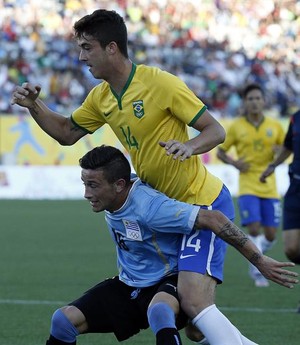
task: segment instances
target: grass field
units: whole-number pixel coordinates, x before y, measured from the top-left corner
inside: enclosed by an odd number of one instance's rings
[[[49,333],[50,318],[54,310],[80,295],[88,288],[104,278],[116,274],[114,249],[101,214],[93,214],[89,205],[86,201],[1,201],[0,202],[0,219],[1,223],[0,240],[0,345],[44,345]],[[246,260],[237,253],[233,248],[229,248],[225,268],[225,283],[218,287],[217,302],[220,308],[244,334],[261,345],[300,345],[300,315],[295,312],[300,296],[300,285],[291,290],[273,284],[268,288],[255,288],[248,276],[248,266]],[[110,345],[119,343],[112,334],[94,334],[78,337],[78,345]],[[122,344],[127,345],[155,345],[155,338],[148,329]],[[282,250],[281,233],[279,232],[277,245],[269,253],[271,257],[286,261]],[[192,344],[182,333],[183,344]],[[300,273],[299,265],[295,270]]]

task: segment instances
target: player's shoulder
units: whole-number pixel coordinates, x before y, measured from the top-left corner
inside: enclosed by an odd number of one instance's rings
[[[165,70],[162,70],[161,68],[154,66],[145,65],[141,64],[142,65],[137,65],[136,70],[137,78],[151,82],[159,83],[163,83],[167,81],[171,81],[175,82],[177,80],[181,80],[176,76]]]
[[[89,96],[92,97],[99,97],[101,95],[105,94],[106,92],[110,92],[110,88],[109,84],[105,81],[101,81],[100,83],[93,87],[89,93]]]
[[[154,197],[158,195],[163,195],[162,193],[155,189],[146,182],[138,178],[136,178],[133,188],[141,194],[144,194],[145,196],[150,198]]]
[[[239,117],[232,119],[230,126],[230,127],[235,128],[240,128],[240,126],[243,126],[247,124],[248,123],[245,116],[239,116]]]
[[[136,64],[136,72],[140,75],[149,75],[156,76],[161,74],[164,73],[164,69],[163,71],[161,68],[154,66],[142,64],[138,64],[137,66]]]
[[[167,197],[162,193],[155,189],[147,183],[137,178],[135,181],[132,189],[133,193],[133,200],[137,205],[137,207],[142,207],[143,209],[145,205],[148,206],[154,201],[158,199],[166,199]]]
[[[265,115],[264,117],[265,121],[274,122],[275,123],[280,122],[279,119],[278,119],[274,117],[269,115]]]
[[[277,126],[281,127],[282,126],[280,120],[271,116],[267,115],[268,116],[264,116],[265,123],[269,125]]]

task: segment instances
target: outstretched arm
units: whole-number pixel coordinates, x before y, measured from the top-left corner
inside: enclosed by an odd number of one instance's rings
[[[292,289],[299,281],[295,278],[299,275],[295,272],[284,269],[284,267],[293,267],[295,264],[291,262],[280,262],[262,254],[253,242],[249,239],[247,235],[232,222],[222,213],[216,210],[208,210],[200,209],[194,226],[195,229],[210,228],[218,236],[234,247],[250,262],[259,269],[259,270],[266,278],[271,280],[278,284]]]
[[[51,110],[39,99],[41,88],[39,85],[33,85],[27,82],[19,86],[16,87],[12,95],[11,104],[17,104],[28,109],[31,115],[44,132],[45,132],[54,139],[58,141],[62,145],[72,145],[87,133],[73,124],[70,118],[66,117]]]

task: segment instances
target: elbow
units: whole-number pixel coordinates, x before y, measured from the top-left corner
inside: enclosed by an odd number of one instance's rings
[[[223,143],[225,141],[226,137],[226,132],[222,125],[218,123],[216,127],[215,125],[210,134],[214,139],[215,146],[216,146]]]
[[[222,144],[225,140],[226,136],[226,132],[224,128],[221,125],[220,128],[218,132],[217,139],[218,137],[218,144]]]
[[[59,140],[58,143],[62,146],[70,146],[73,144],[70,144],[70,143],[63,140]]]
[[[65,137],[60,137],[62,138],[58,138],[56,139],[58,143],[62,146],[71,146],[77,141],[72,139],[73,138]]]
[[[197,219],[197,223],[195,224],[195,228],[198,229],[211,229],[216,235],[220,235],[220,230],[225,221],[224,217],[225,217],[223,213],[221,211],[217,210],[212,210],[200,209],[198,215]]]
[[[221,149],[219,147],[216,153],[216,157],[220,160],[223,161],[223,157],[222,153],[223,153]]]

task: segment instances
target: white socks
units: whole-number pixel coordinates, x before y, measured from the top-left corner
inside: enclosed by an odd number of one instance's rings
[[[271,241],[267,240],[267,239],[264,234],[260,234],[262,235],[254,236],[256,237],[249,235],[248,236],[256,245],[261,252],[264,253],[272,248],[273,246],[276,242],[276,240]]]
[[[260,235],[258,236],[262,238],[260,240],[262,251],[262,253],[264,253],[270,250],[276,242],[276,240],[270,241],[266,239],[265,235]]]
[[[191,322],[204,334],[206,339],[203,339],[202,342],[198,342],[198,344],[221,345],[258,345],[242,335],[239,331],[218,309],[215,305],[211,305],[199,313]]]

